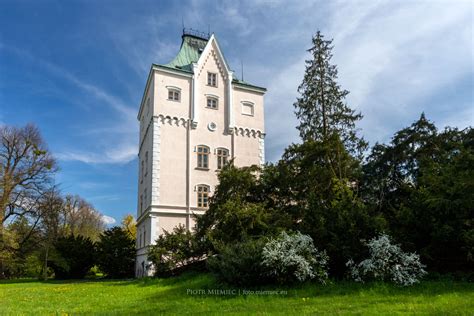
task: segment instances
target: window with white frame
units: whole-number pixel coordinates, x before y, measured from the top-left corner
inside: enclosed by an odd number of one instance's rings
[[[179,102],[180,100],[180,89],[173,87],[169,87],[168,90],[168,100],[175,101]]]
[[[206,107],[209,108],[214,109],[218,109],[218,98],[209,96],[208,95],[207,100]]]
[[[205,185],[198,185],[197,188],[197,207],[202,208],[207,208],[209,204],[209,193],[210,189],[209,186]]]
[[[209,156],[210,150],[208,146],[203,145],[199,145],[196,149],[197,153],[197,168],[208,169],[209,167]]]
[[[219,170],[223,168],[228,161],[229,153],[229,152],[227,149],[223,148],[217,148],[216,152],[217,156],[217,169]]]
[[[242,113],[243,115],[254,116],[254,103],[250,102],[242,102]]]
[[[207,83],[208,86],[217,87],[217,74],[215,73],[208,72]]]

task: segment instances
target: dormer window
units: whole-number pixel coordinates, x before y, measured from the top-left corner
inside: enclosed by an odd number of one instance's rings
[[[168,89],[168,100],[179,102],[180,102],[180,89],[176,87],[167,87]]]
[[[210,96],[208,96],[207,99],[206,107],[212,109],[218,109],[218,98]]]
[[[242,113],[243,115],[254,116],[254,103],[250,102],[242,102]]]
[[[215,73],[208,72],[207,84],[208,86],[217,87],[217,74]]]

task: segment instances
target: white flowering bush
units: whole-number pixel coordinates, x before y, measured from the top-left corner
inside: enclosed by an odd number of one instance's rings
[[[383,234],[370,240],[366,245],[368,245],[370,257],[355,265],[354,260],[349,260],[346,264],[352,277],[355,281],[362,282],[368,279],[373,279],[387,281],[391,281],[399,285],[408,286],[418,282],[420,278],[426,274],[425,267],[420,261],[419,255],[415,253],[406,253],[401,250],[400,246],[391,242],[390,235]]]
[[[328,278],[327,265],[329,258],[324,251],[320,251],[314,246],[312,238],[308,235],[304,235],[299,232],[290,235],[283,231],[276,239],[273,239],[266,243],[262,252],[262,264],[267,272],[269,277],[281,283],[285,283],[297,281],[302,282],[311,279],[315,279],[324,284]]]

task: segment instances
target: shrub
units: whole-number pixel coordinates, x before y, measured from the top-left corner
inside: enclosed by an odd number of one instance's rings
[[[315,279],[324,284],[328,278],[327,267],[329,258],[324,251],[319,252],[314,245],[311,237],[297,232],[290,235],[283,231],[276,239],[273,239],[266,243],[262,251],[262,263],[268,275],[280,283],[288,283],[297,281],[302,282],[311,279]]]
[[[411,285],[418,282],[420,278],[426,274],[423,263],[421,264],[419,256],[415,253],[406,253],[401,250],[400,246],[392,243],[390,237],[385,234],[381,234],[380,236],[372,239],[365,245],[368,245],[370,257],[357,264],[350,260],[346,264],[349,268],[350,274],[355,281],[362,282],[367,279],[372,279],[386,281],[391,281],[397,284],[405,286]]]
[[[265,269],[262,265],[262,251],[266,241],[265,239],[249,239],[245,241],[226,244],[222,244],[216,247],[218,254],[210,257],[207,261],[208,268],[216,275],[218,279],[227,283],[240,286],[245,285],[252,285],[263,284],[268,280]]]
[[[72,236],[59,238],[55,243],[55,251],[51,255],[49,263],[55,274],[55,277],[61,279],[77,278],[76,279],[84,278],[87,273],[94,264],[95,262],[96,252],[94,243],[88,238],[80,236],[75,237],[71,235]]]
[[[155,245],[150,246],[148,252],[148,258],[152,263],[156,276],[165,276],[177,274],[180,271],[184,271],[183,267],[190,265],[202,260],[204,257],[196,240],[195,235],[186,229],[183,225],[179,225],[170,233],[166,231],[157,239]]]
[[[99,242],[97,244],[97,262],[100,269],[110,278],[122,278],[133,277],[134,274],[135,260],[136,255],[135,242],[128,232],[119,227],[114,227],[101,234]]]

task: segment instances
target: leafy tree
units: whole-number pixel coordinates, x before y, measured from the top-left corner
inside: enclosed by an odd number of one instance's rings
[[[184,225],[179,225],[171,232],[164,231],[164,233],[158,237],[154,245],[149,246],[148,253],[148,258],[152,263],[155,271],[155,275],[162,276],[172,275],[177,273],[182,270],[183,267],[203,260],[205,252],[200,247],[200,245],[197,241],[194,234],[186,229]]]
[[[102,216],[91,204],[81,197],[77,195],[65,195],[62,217],[65,229],[67,234],[71,234],[75,236],[83,236],[89,238],[93,241],[97,241],[104,228],[104,224],[102,220]]]
[[[136,238],[136,222],[133,216],[134,215],[128,214],[122,219],[122,229],[127,232],[130,237],[135,240]]]
[[[217,253],[209,257],[207,261],[208,268],[222,281],[231,284],[241,286],[261,285],[270,281],[267,270],[262,264],[262,251],[267,241],[266,237],[257,239],[248,239],[231,243],[221,243],[216,247]]]
[[[474,133],[472,127],[462,131],[455,129],[447,129],[440,133],[432,123],[422,114],[420,118],[410,126],[401,130],[395,134],[390,144],[384,145],[377,144],[373,149],[364,167],[363,196],[368,205],[383,212],[389,224],[392,235],[411,251],[419,251],[422,261],[426,263],[429,270],[442,272],[465,271],[473,270],[474,226],[473,220],[474,190]]]
[[[15,221],[17,218],[26,217],[30,218],[32,222],[37,221],[39,216],[37,206],[37,202],[45,191],[49,188],[52,183],[52,176],[57,169],[55,160],[48,151],[44,142],[37,128],[32,125],[27,125],[22,128],[7,126],[0,126],[0,239],[0,253],[12,251],[7,249],[4,239],[4,227],[6,223]],[[3,260],[0,260],[0,278],[4,276]],[[29,227],[33,230],[36,226]]]
[[[54,245],[55,252],[50,255],[49,264],[52,268],[55,274],[55,277],[59,279],[79,279],[83,278],[96,262],[96,251],[94,243],[87,237],[69,235],[71,236],[58,238]]]
[[[268,224],[272,221],[271,212],[265,208],[261,194],[262,190],[260,183],[257,179],[260,170],[255,166],[238,168],[229,163],[219,172],[219,184],[216,188],[216,190],[210,201],[210,206],[204,215],[197,217],[196,233],[198,240],[205,241],[212,244],[221,242],[228,243],[256,237],[263,235],[271,230],[271,225]]]
[[[133,277],[134,273],[136,252],[135,245],[135,239],[132,238],[127,231],[120,227],[114,227],[107,230],[101,234],[99,242],[97,244],[97,263],[100,269],[110,278],[122,278]]]

